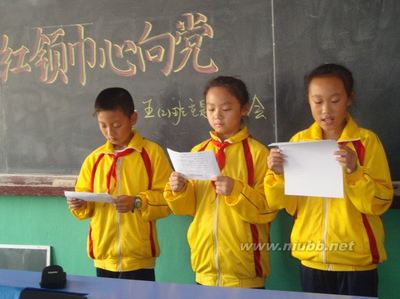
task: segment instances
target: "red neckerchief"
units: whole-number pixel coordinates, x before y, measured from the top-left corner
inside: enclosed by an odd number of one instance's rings
[[[120,157],[125,156],[133,152],[135,150],[131,148],[127,148],[123,150],[115,153],[106,154],[111,157],[112,157],[113,160],[110,168],[107,174],[107,189],[109,194],[110,192],[111,178],[113,177],[115,181],[114,186],[116,185],[117,176],[116,175],[116,166],[117,162]]]
[[[221,142],[214,140],[212,140],[212,142],[216,147],[217,145],[218,150],[216,154],[216,158],[221,172],[225,165],[225,155],[224,151],[226,147],[232,144],[233,143],[225,142]]]

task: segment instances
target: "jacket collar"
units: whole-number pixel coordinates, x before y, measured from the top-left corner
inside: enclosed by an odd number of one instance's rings
[[[139,152],[141,152],[144,145],[144,139],[139,132],[132,128],[133,136],[128,144],[126,148],[131,148]],[[114,153],[115,151],[114,147],[112,143],[108,141],[106,141],[105,145],[102,152],[107,153]]]
[[[245,126],[243,126],[236,134],[225,140],[225,142],[233,143],[237,143],[242,142],[242,141],[250,136],[248,130],[249,129]],[[221,141],[217,136],[215,132],[216,131],[210,131],[210,135],[212,139],[217,141],[221,142]]]
[[[338,140],[338,141],[342,141],[359,140],[361,139],[360,133],[360,129],[356,122],[355,122],[351,116],[348,116],[347,122],[345,127],[341,135]]]
[[[359,140],[360,138],[360,133],[358,125],[356,123],[350,115],[349,114],[346,118],[346,124],[338,140],[339,141]],[[319,125],[315,121],[310,127],[308,131],[309,132],[309,136],[305,136],[307,139],[307,137],[311,140],[321,140],[322,138],[322,130]]]

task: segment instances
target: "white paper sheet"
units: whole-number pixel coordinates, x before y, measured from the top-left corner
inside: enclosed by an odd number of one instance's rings
[[[104,202],[112,202],[114,198],[110,195],[106,193],[100,193],[82,192],[64,191],[64,194],[66,198],[71,198],[80,199],[85,201]]]
[[[334,153],[338,148],[337,142],[333,140],[323,140],[319,141],[273,143],[268,146],[278,146],[286,157],[284,165],[285,194],[290,195],[312,196],[336,198],[344,198],[343,181],[343,172],[342,168],[336,160]]]
[[[192,152],[177,152],[167,148],[167,150],[175,171],[182,173],[185,177],[189,179],[200,180],[210,180],[214,176],[220,176],[220,171],[214,154],[212,151]]]

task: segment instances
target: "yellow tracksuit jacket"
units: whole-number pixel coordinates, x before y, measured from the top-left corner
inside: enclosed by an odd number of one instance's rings
[[[258,244],[264,247],[269,240],[269,226],[276,214],[271,212],[266,202],[263,190],[263,179],[267,170],[267,164],[268,148],[249,136],[248,130],[244,127],[236,134],[228,139],[232,144],[225,149],[226,162],[221,175],[234,178],[234,187],[230,196],[216,196],[215,190],[210,181],[197,181],[189,180],[184,190],[178,193],[171,192],[169,182],[165,189],[164,195],[172,211],[178,215],[190,215],[194,217],[189,229],[187,237],[191,251],[191,261],[192,267],[196,274],[196,282],[205,285],[215,285],[237,287],[259,287],[264,286],[265,278],[269,273],[269,258],[266,248],[257,248]],[[218,148],[208,139],[195,147],[191,151],[207,150],[216,152]],[[249,176],[253,175],[254,187],[248,184]],[[211,132],[212,139],[218,140],[215,134]],[[243,143],[249,142],[247,151]],[[247,169],[254,166],[254,171]],[[246,159],[251,165],[247,165]]]
[[[159,145],[144,138],[136,130],[127,148],[134,148],[133,152],[118,159],[116,166],[116,179],[111,176],[110,187],[110,194],[114,196],[123,195],[139,195],[142,199],[142,207],[134,212],[118,213],[111,203],[88,202],[86,208],[78,209],[71,211],[76,218],[81,219],[90,218],[90,225],[87,246],[88,255],[94,260],[95,267],[116,272],[132,271],[143,268],[152,268],[155,264],[155,259],[159,254],[159,247],[157,239],[155,220],[169,215],[170,211],[163,197],[162,193],[171,172],[171,167],[163,150]],[[113,145],[107,141],[104,145],[93,151],[84,161],[75,187],[76,191],[85,192],[107,192],[107,175],[110,169],[112,162]]]
[[[391,205],[393,192],[388,165],[383,147],[376,135],[371,131],[358,127],[352,118],[348,116],[346,125],[338,141],[361,140],[361,145],[348,141],[347,145],[358,153],[358,166],[355,172],[348,174],[344,171],[344,188],[345,198],[341,199],[313,197],[284,196],[284,178],[269,170],[265,178],[265,191],[268,203],[272,209],[285,209],[290,215],[294,216],[294,223],[291,235],[292,255],[301,261],[304,266],[321,270],[344,271],[353,271],[370,270],[376,268],[377,264],[386,260],[386,253],[384,247],[384,229],[380,217]],[[296,134],[291,140],[291,142],[317,140],[322,140],[322,132],[318,124],[314,123],[307,129]]]

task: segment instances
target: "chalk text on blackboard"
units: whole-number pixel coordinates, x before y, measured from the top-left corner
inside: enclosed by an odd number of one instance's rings
[[[15,75],[22,73],[31,73],[33,67],[40,71],[39,81],[46,84],[52,84],[59,80],[65,84],[69,83],[70,68],[76,68],[78,72],[79,83],[84,87],[87,82],[87,70],[97,67],[101,69],[108,69],[118,76],[127,77],[136,76],[140,72],[146,72],[148,63],[157,63],[162,65],[160,71],[165,76],[182,71],[188,64],[192,66],[193,71],[200,73],[213,73],[218,72],[218,66],[212,58],[200,58],[202,51],[202,47],[205,38],[213,39],[214,31],[207,18],[204,14],[196,13],[184,13],[176,23],[176,32],[167,32],[160,34],[152,35],[153,26],[151,22],[145,21],[143,32],[137,42],[127,39],[120,44],[115,43],[108,39],[103,39],[104,46],[100,45],[96,40],[86,34],[86,24],[76,24],[67,28],[75,32],[66,31],[67,26],[54,29],[53,27],[41,27],[35,28],[35,39],[32,49],[23,44],[15,51],[10,45],[10,37],[4,33],[0,38],[0,83],[5,83],[9,78],[10,74]],[[199,60],[209,62],[202,65]],[[54,31],[48,33],[49,28]]]
[[[158,105],[153,102],[153,99],[148,99],[140,101],[144,107],[144,118],[147,119],[155,118],[164,119],[170,119],[173,126],[177,126],[181,123],[182,119],[188,117],[197,118],[201,117],[206,118],[206,112],[205,101],[204,99],[196,101],[191,98],[182,100],[174,101],[163,101]],[[258,120],[263,119],[267,119],[265,112],[265,108],[257,95],[254,95],[250,102],[250,107],[248,117]],[[169,103],[176,103],[170,106],[165,106]]]

